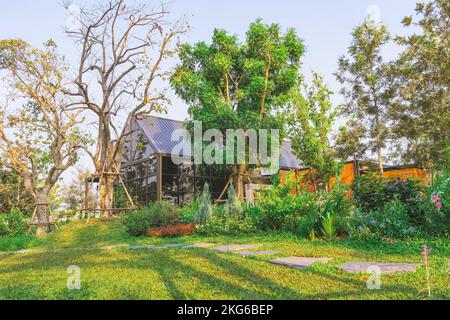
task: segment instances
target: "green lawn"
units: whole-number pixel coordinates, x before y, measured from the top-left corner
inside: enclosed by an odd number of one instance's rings
[[[349,261],[406,262],[421,262],[420,245],[426,244],[433,248],[431,263],[431,283],[434,299],[450,299],[450,276],[446,273],[448,260],[450,256],[450,239],[417,240],[392,244],[374,242],[366,243],[343,240],[332,243],[307,241],[287,234],[263,234],[247,236],[207,238],[198,236],[174,239],[135,239],[128,236],[119,221],[104,223],[94,221],[87,225],[83,223],[72,223],[51,234],[45,239],[37,241],[29,238],[15,241],[0,239],[0,250],[30,248],[37,250],[29,253],[0,255],[0,299],[426,299],[425,269],[420,267],[417,273],[390,275],[383,276],[381,290],[369,291],[366,285],[367,275],[349,275],[335,267],[340,264]],[[122,249],[103,251],[94,248],[112,244],[138,244],[193,243],[198,242],[261,244],[263,250],[280,250],[279,256],[333,257],[334,261],[326,265],[318,264],[307,270],[298,270],[272,265],[266,262],[270,257],[245,258],[232,254],[222,254],[203,249],[142,250],[133,251]],[[81,268],[81,290],[68,290],[66,285],[68,275],[67,268],[73,264]],[[57,250],[62,248],[75,250]]]

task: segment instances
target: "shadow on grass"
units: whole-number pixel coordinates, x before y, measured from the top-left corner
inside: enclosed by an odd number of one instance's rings
[[[221,299],[225,298],[246,300],[281,299],[299,300],[360,299],[368,296],[375,297],[379,293],[368,291],[365,280],[359,280],[338,270],[331,269],[324,271],[313,268],[307,270],[285,269],[278,274],[294,279],[298,276],[299,280],[287,285],[283,285],[255,270],[258,264],[267,264],[267,268],[285,268],[271,265],[264,261],[243,258],[232,254],[222,254],[207,250],[194,249],[174,251],[178,249],[156,251],[123,251],[123,255],[118,251],[82,251],[51,253],[47,252],[29,254],[19,257],[10,257],[4,261],[6,265],[0,263],[0,274],[21,277],[21,273],[34,274],[36,283],[28,283],[21,287],[11,282],[15,278],[10,278],[8,283],[0,281],[0,299],[76,299],[103,298],[98,296],[103,289],[112,287],[117,292],[108,292],[119,299],[141,299],[149,296],[156,297],[148,292],[139,292],[127,283],[127,277],[133,276],[146,278],[146,272],[151,272],[152,276],[157,275],[160,282],[154,284],[161,287],[161,295],[165,291],[171,299],[181,300],[198,299]],[[83,282],[83,289],[79,291],[71,291],[61,288],[61,283],[48,284],[50,275],[57,269],[59,279],[64,278],[67,267],[73,264],[78,265],[84,270],[95,270],[100,273],[95,275],[89,271],[82,271],[87,277]],[[379,298],[385,298],[387,294],[400,294],[408,297],[417,290],[410,285],[396,284],[384,284]],[[323,292],[327,287],[314,294],[312,286],[308,287],[308,279],[315,277],[326,285],[331,282],[338,291]],[[111,282],[111,272],[120,277],[118,282]],[[47,291],[43,291],[41,281],[46,283]],[[338,290],[349,286],[353,287],[345,290]],[[210,270],[211,264],[217,272]],[[9,258],[16,260],[8,262]],[[93,258],[99,261],[89,261]]]

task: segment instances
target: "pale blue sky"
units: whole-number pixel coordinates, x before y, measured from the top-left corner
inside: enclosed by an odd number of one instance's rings
[[[174,17],[186,15],[192,28],[191,32],[185,37],[185,41],[192,42],[210,39],[213,28],[218,27],[243,37],[250,23],[260,17],[267,23],[279,23],[284,27],[295,27],[305,42],[307,52],[303,60],[304,70],[307,75],[312,69],[322,74],[333,91],[338,92],[339,87],[333,76],[337,66],[338,57],[345,53],[350,41],[350,33],[353,27],[365,18],[369,7],[376,6],[380,9],[381,20],[387,24],[392,34],[403,34],[406,30],[401,26],[401,21],[404,16],[412,14],[417,0],[341,0],[337,1],[327,0],[229,0],[225,1],[209,0],[169,0],[169,7]],[[64,35],[63,28],[68,17],[59,0],[3,0],[0,13],[0,38],[21,38],[37,46],[49,38],[56,40],[63,54],[73,59],[75,51],[72,42]],[[181,119],[186,118],[186,107],[177,99],[173,99],[174,104],[169,113],[169,117]],[[387,58],[395,56],[398,51],[393,45],[384,50]],[[334,100],[337,105],[341,100],[337,93]],[[78,4],[80,0],[75,0],[73,4]]]
[[[283,28],[292,27],[296,28],[300,37],[304,40],[307,50],[303,63],[304,73],[309,74],[312,69],[323,75],[330,87],[335,93],[333,100],[337,106],[342,100],[338,93],[339,87],[333,75],[336,70],[338,57],[345,53],[350,41],[352,28],[367,17],[368,9],[374,6],[378,8],[382,20],[388,27],[392,34],[403,34],[409,31],[404,29],[401,23],[403,17],[414,13],[415,3],[419,0],[341,0],[337,1],[327,0],[231,0],[224,1],[207,0],[170,0],[169,8],[175,18],[186,15],[193,30],[184,38],[185,42],[209,41],[214,27],[222,28],[238,36],[242,39],[250,23],[260,17],[267,23],[280,23]],[[0,11],[0,39],[11,38],[21,38],[33,45],[38,46],[51,37],[59,44],[61,52],[71,60],[76,59],[76,51],[72,41],[64,35],[64,27],[67,21],[67,15],[59,0],[2,0]],[[173,104],[169,111],[168,117],[181,120],[185,119],[187,108],[181,100],[172,97]],[[395,57],[398,53],[398,48],[391,44],[384,52],[387,59]],[[84,159],[81,166],[90,166]],[[78,4],[80,0],[75,0],[73,4]]]

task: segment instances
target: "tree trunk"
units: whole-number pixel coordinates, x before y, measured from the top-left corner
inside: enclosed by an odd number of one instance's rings
[[[42,237],[46,235],[50,230],[50,221],[49,217],[50,213],[49,211],[48,196],[49,192],[46,190],[42,190],[39,194],[37,198],[36,209],[36,215],[38,223],[38,227],[36,232],[36,236],[38,237]]]
[[[105,174],[101,180],[101,182],[99,186],[100,200],[101,217],[104,219],[110,218],[112,213],[111,209],[113,209],[114,205],[114,190],[115,176]]]
[[[247,168],[245,164],[240,164],[235,167],[233,171],[233,183],[236,190],[236,193],[239,199],[241,199],[241,200],[245,198],[244,183],[244,176],[247,172]]]
[[[384,178],[384,170],[382,154],[382,148],[380,143],[379,143],[377,148],[378,156],[379,171],[381,179],[382,178]]]

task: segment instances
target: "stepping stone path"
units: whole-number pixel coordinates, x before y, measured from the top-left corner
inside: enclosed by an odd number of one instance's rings
[[[183,247],[186,245],[180,244],[169,244],[162,246],[153,248],[156,249],[164,249],[162,250],[166,249],[175,248]]]
[[[184,248],[210,248],[216,246],[216,244],[214,243],[198,243],[196,244],[184,246]]]
[[[319,258],[297,257],[288,257],[286,258],[281,258],[269,261],[270,263],[285,266],[299,269],[303,269],[308,268],[312,266],[312,264],[319,263],[326,263],[331,261],[333,259],[327,258]]]
[[[157,247],[153,245],[139,245],[137,246],[131,246],[127,248],[130,250],[135,250],[152,249],[157,249]]]
[[[367,271],[371,267],[378,267],[382,274],[392,274],[402,272],[415,272],[417,267],[421,264],[401,263],[382,263],[360,262],[351,262],[343,265],[339,267],[341,269],[349,273],[372,273]]]
[[[260,245],[250,245],[244,244],[242,245],[227,245],[211,248],[211,250],[217,251],[223,253],[227,253],[239,251],[256,249]]]
[[[273,255],[278,253],[278,251],[272,251],[274,250],[270,251],[239,251],[234,253],[245,257],[248,256],[268,255]]]
[[[127,248],[131,247],[128,245],[122,244],[119,244],[115,245],[111,245],[99,248],[102,250],[111,250],[123,248]]]

